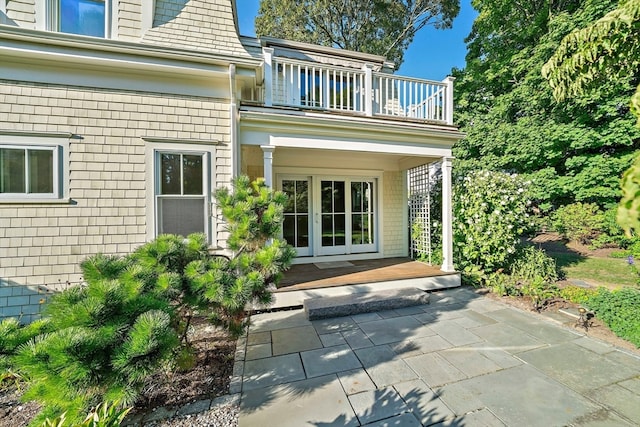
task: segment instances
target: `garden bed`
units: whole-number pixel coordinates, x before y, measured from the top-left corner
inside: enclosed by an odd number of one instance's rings
[[[189,342],[193,345],[194,351],[191,368],[180,371],[159,371],[146,382],[141,396],[133,410],[133,414],[150,412],[155,408],[163,406],[176,407],[198,400],[211,399],[227,394],[233,367],[236,343],[226,332],[209,324],[205,319],[194,319],[189,336]],[[28,425],[31,420],[40,410],[40,406],[33,402],[23,403],[19,401],[20,393],[19,389],[15,387],[0,389],[0,427],[23,427]]]

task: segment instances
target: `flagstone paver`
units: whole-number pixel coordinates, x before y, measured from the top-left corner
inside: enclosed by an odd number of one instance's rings
[[[248,336],[238,341],[240,347],[236,353],[242,377],[242,398],[239,426],[409,426],[587,426],[640,426],[640,357],[593,339],[579,330],[568,329],[550,319],[518,311],[499,302],[485,298],[466,288],[434,292],[428,305],[308,322],[302,310],[254,315]]]
[[[430,425],[450,419],[452,419],[455,415],[423,380],[413,380],[396,384],[394,387],[402,397],[412,411],[414,416],[424,425]]]
[[[446,385],[440,389],[442,400],[458,415],[487,407],[509,426],[538,426],[543,427],[568,425],[574,419],[588,414],[598,409],[596,405],[586,398],[551,379],[531,366],[523,365]]]
[[[321,348],[323,346],[314,327],[312,326],[303,326],[276,330],[272,332],[272,346],[274,355],[279,355],[293,353]]]
[[[238,427],[265,427],[269,426],[288,427],[313,426],[342,426],[347,427],[360,425],[350,404],[336,376],[330,375],[271,387],[243,392],[241,403],[241,414]]]
[[[300,354],[308,378],[346,371],[361,367],[362,365],[349,346],[345,345],[341,345],[321,349],[301,352]]]
[[[499,347],[511,353],[518,353],[540,347],[546,346],[547,344],[522,331],[507,324],[501,323],[497,323],[471,329],[474,334]]]
[[[405,413],[409,410],[401,396],[391,387],[384,388],[363,392],[348,396],[349,400],[361,424],[366,424]]]
[[[348,371],[344,371],[337,374],[342,386],[348,396],[349,395],[367,391],[374,390],[377,388],[364,369],[355,369]]]
[[[518,357],[554,379],[581,393],[590,393],[595,389],[616,382],[632,378],[638,374],[636,370],[579,346],[569,343],[546,347],[519,354]]]
[[[305,379],[305,375],[300,358],[299,354],[286,355],[254,360],[246,361],[244,366],[243,381],[243,391],[267,386]]]

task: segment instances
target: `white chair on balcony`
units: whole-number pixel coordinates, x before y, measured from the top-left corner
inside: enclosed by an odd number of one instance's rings
[[[391,98],[386,101],[384,108],[384,114],[388,115],[404,117],[407,115],[400,103],[399,99],[395,98]]]

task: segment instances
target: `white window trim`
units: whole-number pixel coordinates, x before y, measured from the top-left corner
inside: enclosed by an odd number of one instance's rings
[[[72,135],[67,133],[42,135],[34,134],[25,134],[10,132],[4,132],[0,131],[0,146],[8,148],[15,148],[26,149],[31,148],[52,150],[54,154],[54,172],[54,190],[52,194],[38,194],[18,193],[0,194],[0,203],[69,203],[69,141]]]
[[[58,19],[58,8],[59,0],[37,0],[35,6],[35,13],[36,29],[46,31],[59,32],[57,23]],[[117,7],[117,0],[105,0],[105,39],[117,38],[117,25],[114,25],[118,22]]]
[[[213,191],[217,186],[215,182],[216,149],[214,141],[187,141],[189,142],[167,140],[160,142],[153,138],[142,138],[146,140],[145,149],[145,164],[147,189],[146,196],[147,239],[151,240],[157,238],[158,220],[157,205],[158,187],[157,158],[160,153],[195,154],[203,154],[204,162],[203,168],[204,180],[203,190],[205,201],[206,214],[205,233],[207,237],[207,241],[210,245],[216,242],[216,224],[215,210],[212,199]]]
[[[6,14],[6,0],[0,0],[0,12]]]

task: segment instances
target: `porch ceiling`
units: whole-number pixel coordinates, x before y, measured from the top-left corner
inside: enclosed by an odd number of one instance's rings
[[[290,167],[303,168],[341,169],[350,170],[380,170],[391,171],[408,169],[440,160],[438,156],[409,156],[405,154],[364,152],[344,150],[338,151],[331,149],[278,147],[273,154],[273,168],[280,168]],[[242,150],[242,158],[245,165],[263,167],[263,153],[259,146],[243,145]]]

